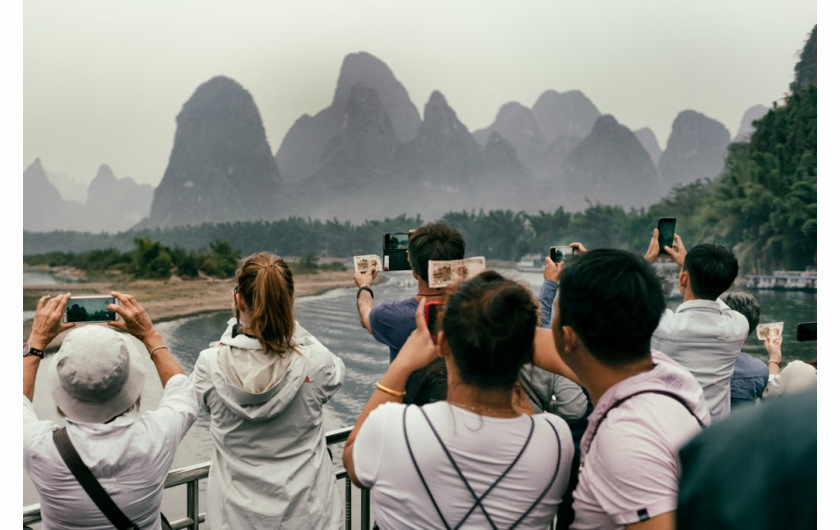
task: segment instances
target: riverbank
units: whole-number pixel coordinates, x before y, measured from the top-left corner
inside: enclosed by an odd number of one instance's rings
[[[233,279],[223,280],[208,279],[184,280],[174,277],[168,280],[141,280],[121,279],[106,281],[87,281],[80,279],[70,283],[23,285],[23,311],[34,311],[39,298],[46,294],[53,296],[67,292],[77,295],[107,294],[112,290],[133,295],[147,311],[155,323],[193,315],[229,309],[232,301],[231,292],[234,285]],[[354,286],[352,269],[351,271],[324,271],[313,273],[295,275],[295,297],[300,297],[316,295],[337,288],[348,288]],[[23,342],[28,338],[32,322],[30,318],[23,322]],[[52,344],[53,348],[61,343],[63,333]]]

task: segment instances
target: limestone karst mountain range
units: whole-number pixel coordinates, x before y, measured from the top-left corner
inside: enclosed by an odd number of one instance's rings
[[[127,214],[117,222],[75,213],[69,201],[63,201],[37,160],[24,173],[24,230],[37,231],[64,229],[112,232],[135,227],[162,227],[241,220],[269,220],[297,216],[359,222],[407,213],[430,221],[449,211],[499,209],[552,212],[559,206],[575,212],[595,203],[642,207],[655,203],[675,185],[720,174],[731,135],[721,123],[689,109],[677,115],[664,152],[650,128],[631,131],[620,123],[620,117],[603,114],[581,91],[545,91],[530,108],[519,102],[505,103],[490,126],[470,132],[441,92],[434,91],[423,106],[422,117],[403,86],[385,63],[368,53],[349,54],[343,62],[331,105],[316,114],[301,116],[288,131],[273,156],[256,103],[245,88],[223,75],[206,81],[188,98],[177,118],[177,128],[169,162],[151,203],[143,201],[142,192],[131,193],[124,199],[89,189],[87,202],[106,203]],[[27,206],[33,197],[62,215],[48,217],[35,215]],[[749,126],[767,107],[756,106],[745,115],[739,139],[750,133]],[[90,218],[88,225],[71,223],[70,219]]]
[[[23,230],[36,231],[51,231],[55,230],[89,232],[118,232],[130,229],[147,216],[152,201],[153,187],[146,184],[137,184],[131,177],[117,178],[108,165],[102,165],[88,187],[86,201],[82,203],[62,198],[56,186],[51,183],[40,159],[36,159],[26,169],[23,174]]]

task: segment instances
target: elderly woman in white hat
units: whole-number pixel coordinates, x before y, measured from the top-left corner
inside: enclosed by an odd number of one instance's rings
[[[66,434],[77,454],[125,518],[140,528],[161,529],[160,507],[165,479],[173,461],[177,446],[198,415],[198,409],[191,382],[154,327],[146,311],[129,295],[113,292],[119,303],[108,306],[122,318],[105,326],[100,324],[80,326],[67,334],[49,369],[52,396],[59,411],[66,419]],[[50,342],[60,333],[74,327],[73,323],[62,323],[62,316],[69,297],[69,293],[52,298],[45,296],[39,300],[30,336],[23,353],[23,445],[24,463],[40,497],[43,528],[62,528],[111,529],[115,527],[113,516],[106,516],[71,472],[57,445],[62,431],[55,422],[38,420],[32,403],[38,367]],[[126,414],[138,408],[145,377],[143,352],[129,334],[139,339],[149,354],[164,388],[159,408],[137,415]]]

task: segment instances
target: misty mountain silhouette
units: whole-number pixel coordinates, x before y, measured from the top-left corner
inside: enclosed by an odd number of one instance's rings
[[[530,109],[515,100],[502,106],[491,126],[470,132],[441,92],[433,91],[424,106],[422,119],[403,85],[384,62],[365,51],[347,55],[342,64],[331,105],[312,116],[303,114],[286,133],[275,155],[271,154],[258,108],[247,90],[231,78],[216,76],[198,87],[177,116],[177,128],[169,162],[144,219],[134,226],[144,228],[298,216],[359,222],[407,213],[432,220],[449,211],[500,209],[553,212],[559,205],[570,211],[583,210],[591,203],[641,207],[654,203],[676,185],[720,174],[730,135],[721,123],[689,109],[677,115],[664,153],[648,127],[632,132],[612,116],[605,115],[580,91],[545,90]],[[71,220],[84,214],[58,196],[37,159],[24,174],[24,229],[47,230],[72,226]],[[109,215],[137,210],[125,208],[133,200],[142,206],[142,192],[114,192],[102,200],[94,189],[94,202]],[[105,187],[118,188],[109,170],[96,178]],[[50,218],[35,214],[34,205],[50,205]]]

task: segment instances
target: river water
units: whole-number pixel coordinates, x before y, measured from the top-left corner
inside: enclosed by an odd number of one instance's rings
[[[343,387],[326,406],[325,426],[330,430],[353,425],[376,383],[387,368],[389,356],[388,348],[375,341],[359,324],[355,303],[356,289],[335,289],[322,295],[301,298],[294,303],[298,322],[345,362],[347,372]],[[796,292],[754,291],[762,307],[761,322],[785,322],[783,334],[784,360],[816,358],[816,342],[796,343],[795,336],[797,322],[817,321],[817,294]],[[191,372],[199,352],[220,336],[229,317],[229,312],[220,312],[159,323],[157,328],[187,373]],[[179,447],[173,467],[180,467],[210,460],[213,451],[208,432],[208,417],[202,413]],[[401,300],[414,294],[417,285],[408,272],[388,272],[386,282],[375,287],[376,302]],[[52,356],[48,356],[41,365],[34,403],[40,418],[62,422],[55,412],[45,371],[49,367]],[[153,376],[154,368],[149,360],[141,410],[155,408],[159,402],[161,391],[159,379]],[[536,291],[542,283],[542,273],[524,273],[509,269],[498,269],[505,275],[525,282]],[[747,340],[744,350],[762,359],[767,360],[762,344],[753,333]],[[39,502],[28,475],[23,471],[23,505]],[[44,277],[29,277],[24,273],[24,283],[39,284],[47,283]],[[175,506],[184,505],[180,498],[166,502]],[[669,300],[669,307],[675,308],[680,300]],[[181,507],[173,513],[181,513]]]

